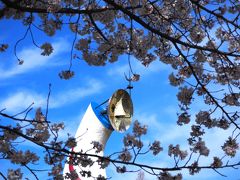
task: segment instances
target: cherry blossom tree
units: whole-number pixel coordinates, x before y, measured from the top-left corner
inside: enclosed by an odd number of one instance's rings
[[[219,170],[223,168],[236,168],[240,166],[240,161],[234,158],[239,148],[240,122],[239,116],[240,96],[240,33],[239,17],[240,13],[240,4],[238,0],[132,0],[127,1],[119,0],[91,0],[87,1],[65,0],[0,0],[0,20],[14,20],[22,22],[22,28],[26,29],[25,33],[21,39],[17,39],[14,49],[15,56],[20,65],[24,66],[24,59],[18,56],[17,48],[20,42],[25,40],[26,36],[30,35],[34,46],[40,48],[43,56],[50,56],[55,49],[49,41],[39,46],[35,41],[33,30],[44,32],[46,36],[52,36],[64,26],[68,27],[73,36],[72,46],[70,50],[69,68],[59,73],[60,78],[69,79],[73,77],[72,64],[73,60],[84,60],[91,66],[103,66],[108,63],[113,63],[118,60],[119,56],[126,54],[130,57],[134,57],[147,67],[154,61],[161,63],[169,64],[172,68],[172,72],[169,76],[170,84],[180,89],[177,95],[179,103],[179,111],[177,123],[180,127],[193,121],[188,141],[190,149],[186,150],[181,149],[179,144],[170,144],[168,148],[163,148],[158,140],[146,147],[140,138],[147,133],[147,127],[135,121],[132,134],[127,134],[124,138],[124,147],[122,151],[106,157],[98,157],[99,164],[105,169],[110,163],[116,166],[117,173],[125,173],[132,170],[125,166],[134,166],[161,179],[182,179],[182,170],[187,169],[193,175],[205,169],[211,169],[222,175]],[[22,112],[14,115],[5,114],[4,110],[0,110],[0,118],[13,121],[8,124],[0,125],[0,149],[1,159],[8,159],[11,163],[19,165],[19,169],[9,169],[7,176],[0,171],[0,176],[5,179],[22,179],[21,167],[27,168],[38,180],[37,170],[31,168],[31,164],[39,160],[39,156],[29,150],[23,151],[16,146],[20,139],[30,141],[45,150],[45,163],[52,167],[48,175],[60,180],[64,175],[68,178],[74,178],[72,174],[62,175],[62,168],[65,158],[70,154],[74,156],[73,161],[84,166],[91,166],[91,154],[70,152],[68,149],[76,145],[75,139],[70,137],[66,142],[59,141],[58,134],[64,127],[63,123],[55,124],[49,123],[47,116],[48,112],[43,113],[40,108],[36,110],[35,117],[28,119],[28,113],[32,110],[31,106]],[[222,147],[224,157],[214,157],[211,164],[199,165],[199,157],[208,157],[209,149],[206,145],[204,137],[205,132],[213,128],[217,129],[232,130]],[[157,155],[167,149],[170,160],[174,160],[174,167],[158,167],[137,163],[136,159],[141,155],[150,153]],[[207,110],[197,112],[195,118],[191,118],[191,105],[196,98],[200,99],[206,104]],[[131,82],[140,80],[140,75],[132,73],[127,80]],[[8,48],[8,44],[0,42],[0,52],[4,53]],[[80,172],[87,176],[91,176],[91,172]],[[25,118],[18,118],[18,114],[24,114]],[[193,154],[197,154],[198,158],[193,159]],[[140,172],[139,179],[145,176]],[[94,148],[102,147],[95,144]]]

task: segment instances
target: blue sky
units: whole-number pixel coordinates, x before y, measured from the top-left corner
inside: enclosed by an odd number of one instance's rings
[[[40,106],[45,110],[49,83],[52,84],[49,108],[49,120],[52,122],[64,122],[66,126],[64,131],[59,136],[65,140],[67,133],[74,135],[83,114],[91,101],[101,103],[111,96],[114,91],[120,88],[126,88],[127,84],[124,77],[124,73],[128,73],[128,64],[126,56],[120,56],[118,62],[101,67],[88,66],[83,60],[73,60],[73,69],[76,75],[68,81],[62,80],[58,77],[58,73],[62,70],[68,69],[70,56],[71,43],[74,36],[64,29],[51,38],[47,37],[40,33],[34,33],[36,40],[40,45],[45,42],[50,41],[53,45],[54,50],[53,54],[48,57],[41,56],[41,51],[32,45],[29,35],[17,48],[18,56],[24,60],[24,64],[19,66],[17,60],[14,56],[13,47],[17,39],[21,38],[25,31],[19,22],[9,21],[0,21],[0,43],[9,43],[9,49],[5,52],[0,54],[0,109],[7,108],[4,112],[13,114],[25,109],[34,101],[34,109]],[[134,88],[132,92],[132,96],[134,107],[134,120],[138,120],[143,124],[148,125],[148,133],[143,139],[146,146],[156,139],[160,141],[165,150],[158,156],[154,157],[150,155],[138,160],[140,162],[161,167],[165,167],[172,164],[174,161],[167,156],[167,149],[169,144],[180,144],[182,149],[187,150],[188,148],[186,139],[189,137],[190,125],[181,127],[176,124],[178,108],[178,104],[176,96],[177,89],[169,85],[168,76],[171,72],[171,67],[163,64],[156,60],[147,69],[132,57],[133,71],[141,75],[140,81],[134,84]],[[221,157],[223,153],[220,147],[232,129],[225,131],[217,129],[212,129],[206,133],[205,139],[211,151],[210,156],[217,155]],[[183,171],[184,175],[184,179],[207,179],[205,180],[222,179],[237,180],[240,175],[239,171],[234,171],[230,169],[219,171],[228,176],[227,178],[223,178],[212,170],[202,170],[197,176],[189,176],[188,172]],[[124,135],[114,132],[110,138],[106,147],[105,154],[110,154],[123,148],[122,141]],[[137,173],[117,174],[113,166],[110,166],[107,170],[107,174],[117,180],[124,179],[135,179]],[[201,100],[196,99],[193,104],[192,112],[207,109]],[[42,152],[30,143],[23,143],[24,148],[30,148],[39,153]],[[6,166],[0,165],[0,170],[5,172],[7,168],[16,167],[6,162]],[[203,158],[199,161],[205,165],[211,163],[212,158]],[[48,179],[46,173],[39,173],[40,179]],[[154,179],[154,177],[145,174],[146,179]],[[45,167],[41,163],[35,167]],[[31,177],[27,172],[26,177]],[[194,114],[191,119],[194,120]],[[131,132],[130,128],[127,132]]]

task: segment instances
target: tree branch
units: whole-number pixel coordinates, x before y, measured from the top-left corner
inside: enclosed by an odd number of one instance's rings
[[[2,174],[4,173],[0,172],[0,176],[5,180],[7,180],[7,178]]]
[[[69,8],[62,8],[55,13],[64,14],[86,14],[99,13],[104,12],[110,10],[115,10],[115,8],[105,7],[104,8],[94,9],[82,9],[84,10]],[[8,0],[1,0],[6,6],[6,7],[15,9],[23,12],[40,13],[49,13],[47,9],[40,8],[34,7],[24,7],[19,5],[19,4],[12,2]],[[138,6],[134,7],[126,7],[126,9],[135,9],[143,7],[141,6]]]
[[[191,70],[192,73],[194,77],[197,82],[207,94],[212,100],[217,107],[221,109],[221,110],[227,117],[231,122],[233,124],[240,130],[240,128],[238,124],[232,119],[226,111],[218,102],[207,89],[204,84],[200,81],[195,72],[191,64],[181,51],[177,44],[175,43],[174,42],[174,47],[177,49],[178,53],[182,56],[184,60],[187,64]]]
[[[83,155],[91,157],[100,158],[104,160],[109,161],[112,163],[135,166],[135,167],[144,168],[152,170],[169,171],[178,171],[184,169],[191,169],[194,167],[190,166],[183,166],[175,167],[165,168],[143,164],[139,163],[122,161],[118,160],[111,159],[108,157],[103,157],[99,155],[93,154],[89,154],[78,152],[68,151],[70,150],[60,148],[56,148],[52,146],[48,146],[43,143],[39,143],[35,141],[34,140],[33,138],[29,137],[28,136],[9,127],[0,125],[0,128],[14,133],[32,142],[37,145],[46,149],[47,150],[51,150],[68,155]],[[228,164],[228,163],[219,167],[215,167],[215,169],[230,168],[230,167],[233,168],[233,167],[240,166],[240,162],[239,162],[232,164]],[[198,166],[198,168],[203,169],[212,169],[212,167],[210,166]]]
[[[223,16],[219,14],[215,13],[215,12],[210,10],[198,3],[199,1],[194,0],[190,0],[191,2],[192,3],[199,7],[201,9],[202,9],[210,14],[214,15],[215,16],[220,19],[224,20],[225,22],[229,23],[235,27],[235,28],[239,29],[240,27],[240,26],[229,20]]]
[[[226,52],[214,49],[201,46],[187,43],[185,42],[170,36],[168,34],[164,33],[163,33],[157,29],[154,28],[145,22],[140,18],[132,13],[130,11],[114,2],[115,1],[109,0],[103,0],[107,3],[111,5],[122,12],[127,15],[132,19],[138,23],[142,26],[147,29],[153,33],[158,35],[174,43],[180,44],[190,48],[197,49],[205,51],[210,51],[208,52],[216,53],[224,55],[236,57],[240,57],[240,55],[232,53],[233,52]]]
[[[40,123],[50,123],[50,121],[37,121],[33,119],[32,120],[28,119],[23,118],[25,119],[23,119],[14,117],[15,116],[11,116],[7,114],[0,112],[0,116],[1,116],[14,120],[22,122],[26,122],[33,123],[33,122]]]
[[[101,30],[99,28],[95,22],[91,14],[89,14],[89,17],[91,22],[95,28],[96,30],[101,36],[105,41],[109,43],[109,41],[105,36]]]

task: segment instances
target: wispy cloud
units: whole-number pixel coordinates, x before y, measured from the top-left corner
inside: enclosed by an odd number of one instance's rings
[[[89,79],[91,80],[88,80],[85,86],[72,88],[71,89],[60,92],[57,95],[53,94],[50,98],[50,104],[49,108],[58,108],[67,105],[69,105],[83,98],[100,92],[104,86],[101,82],[94,79]],[[0,104],[0,109],[7,108],[8,111],[12,112],[16,112],[21,110],[25,107],[27,107],[32,103],[34,102],[34,106],[37,107],[42,106],[40,107],[45,107],[47,98],[45,94],[40,94],[36,92],[25,90],[21,90],[23,91],[18,91],[14,93],[9,94],[7,98],[3,99],[1,99]]]
[[[47,65],[48,66],[56,64],[56,60],[59,55],[65,52],[69,49],[69,43],[65,40],[59,40],[59,41],[52,43],[52,45],[54,49],[53,53],[49,56],[42,56],[41,54],[41,50],[35,47],[28,48],[24,49],[18,53],[19,57],[25,61],[22,65],[18,65],[16,59],[14,64],[10,65],[9,64],[7,68],[0,67],[0,75],[1,73],[0,79],[4,79],[8,78],[31,71],[36,70],[40,69],[39,68]]]
[[[6,108],[8,111],[17,113],[15,112],[22,110],[27,107],[34,102],[35,104],[35,106],[42,106],[45,102],[45,100],[43,96],[34,92],[26,91],[20,91],[9,95],[6,99],[1,99],[0,108],[1,109]]]
[[[62,106],[66,104],[75,102],[82,98],[98,93],[102,90],[104,86],[102,82],[99,81],[94,79],[89,79],[91,80],[88,80],[85,87],[81,87],[72,89],[65,92],[61,92],[51,98],[52,100],[50,101],[51,105],[49,105],[53,108],[56,108]]]

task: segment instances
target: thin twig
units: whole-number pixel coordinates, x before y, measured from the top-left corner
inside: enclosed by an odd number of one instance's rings
[[[0,116],[1,116],[17,121],[23,122],[27,122],[34,123],[32,122],[41,123],[46,123],[46,122],[49,123],[51,122],[48,121],[44,121],[44,122],[42,121],[37,121],[33,119],[32,120],[28,119],[17,118],[4,113],[1,113],[0,111]]]
[[[5,180],[7,180],[7,178],[2,174],[4,173],[0,172],[0,176]]]
[[[26,112],[30,109],[31,109],[31,108],[34,104],[34,102],[32,103],[24,110],[12,116],[13,117],[15,117],[22,114]]]
[[[22,164],[22,166],[26,167],[34,176],[37,180],[39,180],[39,179],[32,169],[25,164]]]
[[[228,177],[227,176],[221,173],[214,168],[213,169],[214,171],[220,175],[224,177]]]

